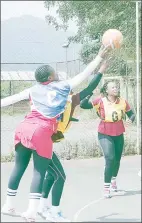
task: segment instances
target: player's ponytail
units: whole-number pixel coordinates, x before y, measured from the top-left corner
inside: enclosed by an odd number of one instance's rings
[[[108,84],[109,83],[112,81],[108,81],[106,82],[105,82],[103,86],[100,90],[100,93],[104,95],[105,96],[107,96],[107,92],[106,92]]]

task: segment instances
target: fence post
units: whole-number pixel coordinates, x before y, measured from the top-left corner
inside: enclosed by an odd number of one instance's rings
[[[14,92],[13,91],[14,87],[13,86],[13,81],[11,81],[11,94],[12,96]],[[14,104],[12,104],[12,112],[14,116]]]
[[[9,91],[10,97],[12,95],[11,82],[10,80],[9,85]]]
[[[126,99],[128,102],[128,71],[127,62],[126,65]]]
[[[80,72],[80,58],[79,60],[79,74]]]
[[[58,65],[57,67],[58,63],[56,61],[56,72],[57,74],[57,69]]]

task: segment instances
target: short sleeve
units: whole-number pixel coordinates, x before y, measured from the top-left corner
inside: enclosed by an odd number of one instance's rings
[[[101,97],[97,97],[99,98],[94,98],[96,99],[92,100],[92,105],[95,106],[96,106],[100,104]]]
[[[99,98],[94,99],[92,102],[93,107],[95,108],[98,113],[100,106],[101,97],[97,97]]]

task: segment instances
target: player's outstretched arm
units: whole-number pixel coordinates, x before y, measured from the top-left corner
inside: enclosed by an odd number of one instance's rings
[[[98,73],[94,75],[94,77],[89,84],[88,87],[83,90],[79,93],[80,98],[80,102],[81,101],[86,97],[90,95],[90,96],[94,94],[92,93],[96,88],[101,80],[104,73],[108,67],[109,63],[105,60],[102,64],[99,70],[98,69]]]
[[[84,71],[80,73],[73,78],[69,80],[67,80],[71,88],[72,89],[76,87],[80,84],[88,77],[92,74],[92,73],[98,66],[102,61],[106,55],[107,55],[111,48],[109,47],[111,46],[103,47],[105,46],[101,46],[101,47],[98,54],[94,60],[90,63],[89,64],[84,70]]]
[[[26,99],[29,99],[29,89],[27,89],[17,94],[7,97],[3,99],[1,99],[1,107],[5,107],[18,102]]]
[[[93,107],[93,105],[89,100],[92,95],[87,96],[84,100],[81,101],[80,106],[82,109],[92,109]],[[93,93],[92,92],[92,94],[93,94]]]

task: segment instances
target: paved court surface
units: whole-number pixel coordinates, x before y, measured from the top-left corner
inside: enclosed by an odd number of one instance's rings
[[[119,188],[126,191],[124,192],[122,191],[116,194],[110,199],[102,199],[103,174],[103,168],[104,162],[103,158],[96,159],[76,160],[64,161],[62,162],[64,166],[66,171],[67,179],[61,204],[61,207],[65,215],[69,218],[73,220],[82,222],[86,221],[115,222],[141,222],[141,180],[137,173],[140,168],[141,164],[141,156],[130,156],[128,157],[123,157],[122,160],[121,167],[118,179]],[[32,173],[32,162],[28,168],[21,182],[17,196],[17,210],[21,211],[25,211],[26,207],[28,203],[28,198],[29,186],[31,181]],[[13,165],[13,163],[2,163],[1,186],[1,205],[3,205],[5,198],[8,178]],[[1,222],[22,222],[21,218],[17,218],[1,215]],[[40,222],[45,222],[40,218],[36,219]]]

